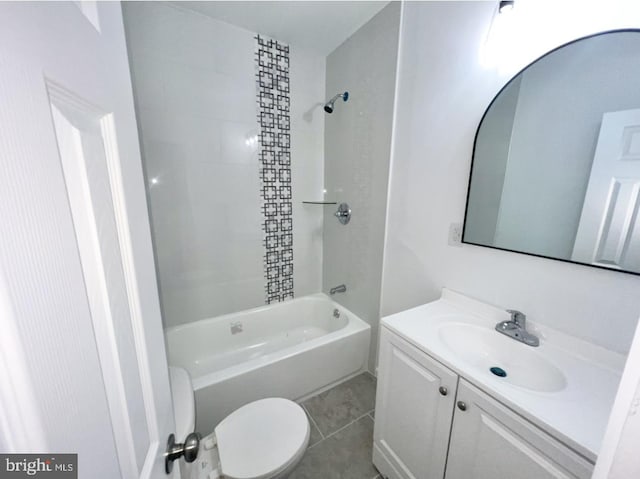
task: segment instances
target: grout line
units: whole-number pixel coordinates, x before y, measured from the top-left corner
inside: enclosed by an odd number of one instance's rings
[[[317,441],[317,443],[316,444],[320,442],[325,439],[325,437],[312,416],[304,404],[302,404],[303,409],[304,409],[311,421],[314,426],[321,436],[321,441]]]
[[[308,446],[307,450],[309,450],[321,444],[326,439],[321,439],[315,443],[309,446]]]
[[[363,418],[368,416],[367,412],[344,426],[333,432],[325,437],[324,439],[328,439],[329,438],[352,425],[356,422]]]
[[[311,414],[308,409],[303,403],[299,403],[303,408],[313,425],[315,426],[321,437],[321,439],[307,448],[310,449],[316,446],[332,436],[354,424],[356,422],[363,418],[368,416],[375,423],[375,419],[371,413],[375,412],[375,408],[374,408],[360,416],[356,418],[347,424],[329,434],[325,436],[325,435],[318,426],[315,420]],[[359,375],[367,374],[372,377],[375,381],[377,378],[368,370],[354,376],[348,380],[344,381],[345,383],[351,379],[355,378]],[[339,386],[344,383],[341,383],[327,390],[328,391]],[[311,397],[316,397],[323,393],[320,393]],[[376,479],[379,475],[372,479]]]

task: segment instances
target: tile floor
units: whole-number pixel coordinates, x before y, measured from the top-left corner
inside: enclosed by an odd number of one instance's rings
[[[310,418],[311,433],[308,450],[298,467],[290,474],[290,479],[371,479],[380,478],[371,461],[373,438],[373,417],[375,402],[375,378],[368,373],[363,373],[355,377],[301,403]]]

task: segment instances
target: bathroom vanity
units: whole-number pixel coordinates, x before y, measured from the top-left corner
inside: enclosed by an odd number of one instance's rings
[[[509,318],[509,314],[505,311],[445,289],[440,300],[387,317],[382,320],[375,420],[373,463],[386,478],[455,479],[501,479],[590,478],[616,392],[624,361],[624,357],[551,329],[531,324],[527,327],[540,338],[540,347],[531,347],[495,331],[496,324]]]

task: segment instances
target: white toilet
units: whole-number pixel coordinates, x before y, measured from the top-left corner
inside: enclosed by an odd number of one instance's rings
[[[182,479],[278,479],[285,478],[301,460],[306,450],[309,440],[310,428],[307,416],[301,406],[290,400],[281,398],[266,398],[244,405],[230,414],[207,436],[202,438],[197,459],[191,464],[180,461]],[[181,441],[195,429],[195,401],[191,380],[186,370],[170,366],[171,385],[174,404],[177,440]]]

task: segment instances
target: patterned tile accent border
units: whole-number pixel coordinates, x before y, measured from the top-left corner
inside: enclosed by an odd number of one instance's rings
[[[266,304],[294,298],[293,272],[293,244],[290,131],[289,45],[257,35],[256,40],[256,80],[259,133],[259,152],[264,241],[265,300]]]

